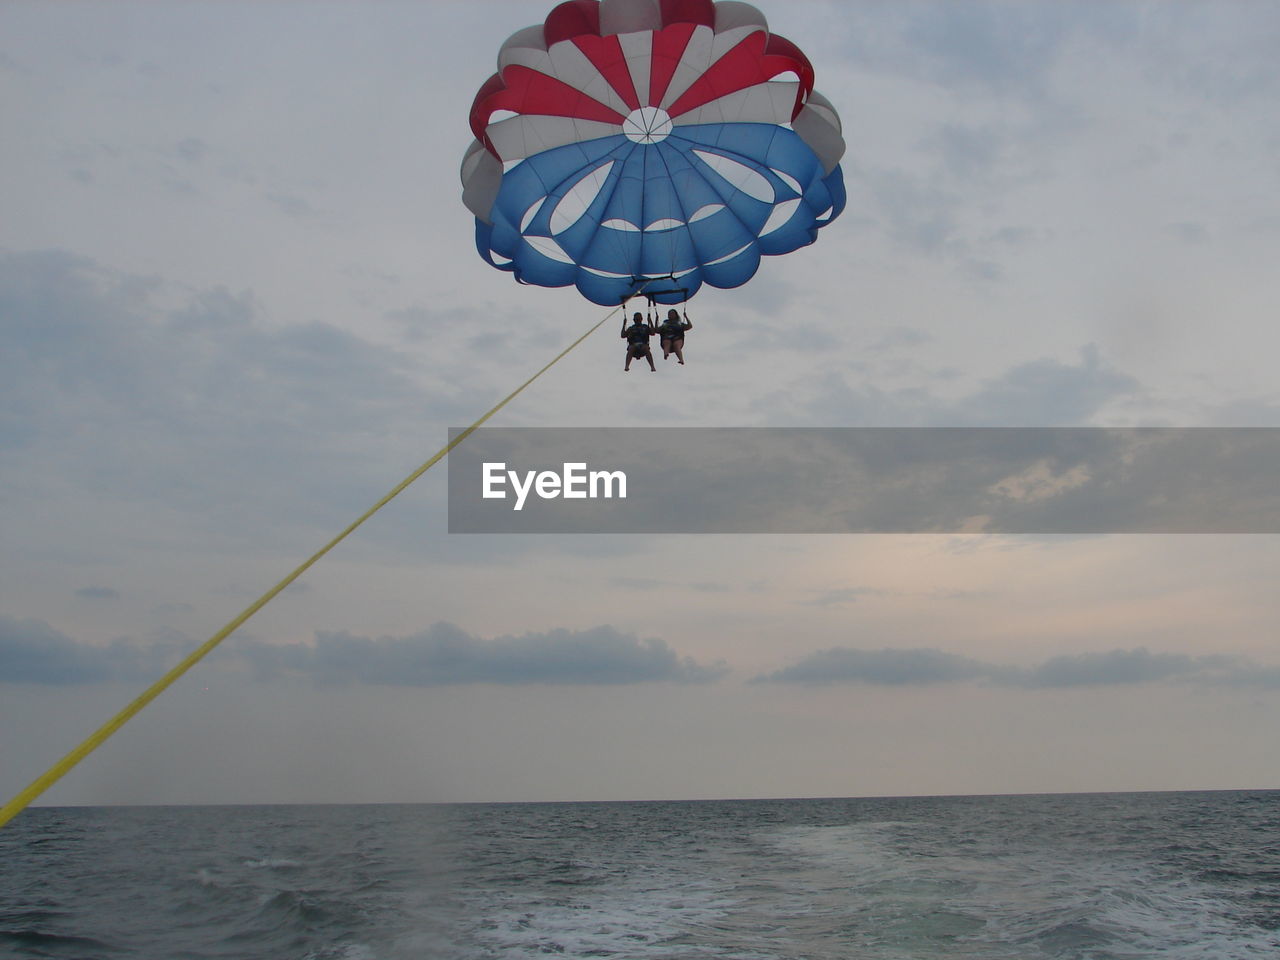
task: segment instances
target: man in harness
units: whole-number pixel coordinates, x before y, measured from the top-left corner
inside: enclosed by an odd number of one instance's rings
[[[621,338],[628,342],[624,372],[629,371],[633,359],[642,357],[647,359],[652,372],[656,372],[656,366],[649,345],[649,339],[656,334],[653,327],[644,321],[643,315],[638,311],[633,314],[632,324],[628,327],[624,316]]]

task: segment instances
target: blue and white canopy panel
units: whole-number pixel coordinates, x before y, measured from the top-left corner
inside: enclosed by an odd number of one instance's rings
[[[554,9],[545,24],[516,33],[500,51],[499,70],[477,94],[470,121],[477,137],[462,162],[464,201],[476,217],[477,248],[486,261],[528,284],[575,287],[592,302],[611,306],[638,292],[671,304],[694,295],[704,282],[720,288],[736,287],[753,277],[762,255],[784,254],[815,241],[818,229],[839,215],[846,200],[839,163],[844,147],[838,116],[827,100],[812,90],[813,67],[792,43],[769,33],[763,15],[747,4],[724,0],[571,0]]]

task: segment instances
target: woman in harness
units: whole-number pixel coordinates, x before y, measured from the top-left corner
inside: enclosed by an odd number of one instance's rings
[[[678,310],[670,309],[666,318],[657,328],[665,360],[673,353],[677,356],[679,364],[684,365],[683,350],[685,331],[691,330],[693,325],[686,317],[682,320]]]
[[[644,357],[648,362],[652,371],[656,373],[656,368],[649,345],[649,340],[655,332],[652,326],[644,321],[643,315],[638,311],[633,314],[632,324],[628,327],[624,318],[621,337],[628,342],[624,371],[629,371],[633,359]]]

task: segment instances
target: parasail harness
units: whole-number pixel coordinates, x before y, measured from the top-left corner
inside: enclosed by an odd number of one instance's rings
[[[631,277],[635,289],[621,298],[621,305],[624,311],[628,302],[635,297],[644,297],[647,302],[646,321],[656,329],[660,319],[657,297],[679,293],[682,297],[680,304],[680,312],[685,323],[690,323],[687,314],[689,288],[674,286],[678,279],[673,275],[654,277]],[[671,286],[665,289],[649,290],[649,285],[662,281],[671,281]]]

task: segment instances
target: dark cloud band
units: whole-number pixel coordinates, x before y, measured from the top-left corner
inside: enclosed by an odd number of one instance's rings
[[[584,631],[559,630],[491,639],[475,638],[454,625],[441,622],[416,635],[372,639],[344,633],[318,632],[314,646],[275,646],[261,643],[241,644],[239,653],[264,675],[292,674],[308,676],[322,682],[348,682],[395,686],[432,686],[478,684],[521,685],[621,685],[658,682],[701,683],[715,680],[727,671],[722,665],[703,665],[674,651],[663,640],[638,638],[604,625]]]
[[[1242,658],[1217,655],[1194,657],[1186,655],[1153,653],[1144,648],[1057,656],[1031,668],[1007,666],[963,657],[935,649],[873,650],[834,648],[812,654],[784,669],[754,678],[752,682],[820,686],[855,684],[903,687],[975,682],[1004,687],[1043,689],[1132,686],[1171,682],[1196,682],[1201,684],[1280,689],[1280,669],[1263,667]]]
[[[708,683],[729,672],[723,664],[704,664],[676,652],[660,639],[641,639],[606,626],[580,631],[561,630],[490,639],[475,638],[452,624],[440,623],[410,636],[370,638],[335,632],[318,632],[314,644],[275,645],[240,637],[213,658],[225,665],[245,666],[261,679],[306,678],[317,682],[416,687],[480,684],[517,685],[626,685],[648,683]],[[75,641],[43,621],[0,617],[0,683],[62,685],[154,679],[192,646],[171,637],[144,642],[121,639],[104,646]]]

